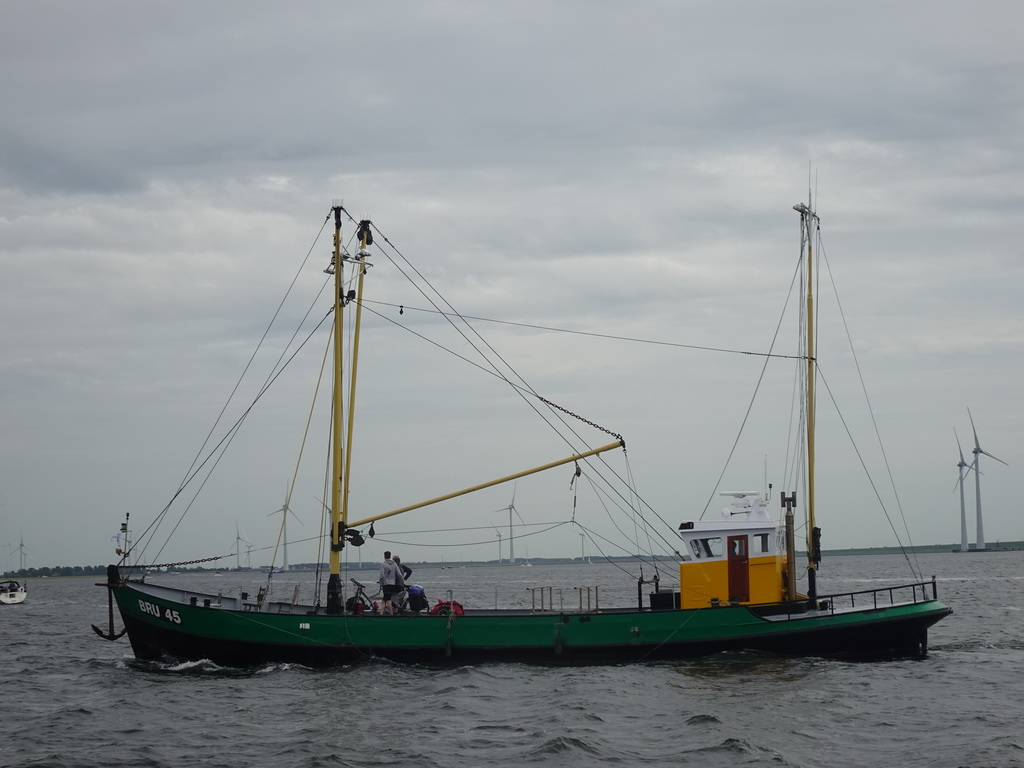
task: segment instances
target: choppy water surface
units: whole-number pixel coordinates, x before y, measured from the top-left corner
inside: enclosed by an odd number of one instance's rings
[[[106,594],[89,579],[32,580],[26,604],[0,608],[0,637],[5,653],[0,669],[0,766],[434,766],[478,768],[482,765],[809,766],[1024,766],[1024,551],[978,555],[938,554],[917,556],[925,575],[938,577],[939,595],[956,612],[931,630],[929,658],[871,664],[730,654],[690,661],[639,665],[553,668],[498,664],[442,670],[377,663],[318,672],[288,664],[241,672],[203,664],[167,665],[134,661],[125,638],[113,644],[96,637],[88,625],[106,623]],[[578,600],[571,586],[600,584],[602,605],[635,603],[636,588],[617,567],[596,565],[419,569],[415,575],[433,600],[452,590],[466,604],[493,605],[495,591],[531,600],[530,585],[561,584],[565,602]],[[821,592],[856,589],[911,580],[902,557],[831,557],[822,565]],[[297,580],[309,591],[310,575],[278,576],[278,588]],[[198,583],[213,577],[179,576]]]

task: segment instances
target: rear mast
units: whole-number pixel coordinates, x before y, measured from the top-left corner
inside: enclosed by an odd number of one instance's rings
[[[808,498],[807,503],[807,525],[808,595],[811,600],[817,599],[816,574],[820,559],[820,533],[815,524],[815,399],[816,353],[815,342],[813,240],[819,218],[811,207],[811,197],[809,191],[809,203],[795,205],[793,209],[800,213],[802,238],[806,243],[807,268],[805,320],[806,394],[806,429]]]

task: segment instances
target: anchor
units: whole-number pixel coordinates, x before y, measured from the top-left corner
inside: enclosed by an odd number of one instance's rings
[[[97,583],[96,586],[106,586],[108,589],[108,631],[105,632],[94,624],[90,626],[101,637],[110,641],[114,641],[126,634],[127,628],[122,629],[119,633],[115,633],[114,628],[113,597],[113,586],[120,582],[120,578],[117,566],[109,564],[107,572],[108,580],[106,583]]]

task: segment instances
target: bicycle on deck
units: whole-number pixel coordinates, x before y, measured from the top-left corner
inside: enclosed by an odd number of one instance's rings
[[[379,612],[379,607],[377,603],[372,601],[366,590],[367,587],[352,577],[351,582],[356,586],[356,590],[353,596],[348,599],[345,604],[345,613],[353,615],[360,615]]]

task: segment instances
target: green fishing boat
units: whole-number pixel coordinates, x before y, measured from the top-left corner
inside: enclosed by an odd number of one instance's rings
[[[332,276],[333,352],[329,499],[323,504],[330,521],[322,540],[330,559],[312,600],[275,592],[272,579],[250,591],[224,589],[208,592],[153,582],[149,571],[179,564],[140,564],[140,546],[128,540],[126,520],[120,560],[108,568],[108,628],[94,630],[111,641],[126,633],[135,657],[148,660],[209,661],[227,667],[283,662],[320,667],[379,659],[418,664],[455,664],[516,661],[545,664],[623,663],[698,656],[728,651],[861,658],[926,655],[929,628],[952,611],[938,599],[935,581],[918,578],[878,589],[830,592],[819,589],[820,531],[816,522],[814,475],[815,351],[813,324],[804,324],[802,366],[806,470],[800,491],[784,492],[774,504],[769,491],[733,493],[719,520],[679,520],[671,524],[671,578],[637,579],[635,604],[608,608],[580,593],[579,605],[567,606],[545,598],[527,607],[501,608],[442,600],[431,608],[377,611],[352,573],[351,552],[364,544],[384,520],[558,467],[573,465],[577,476],[596,456],[626,451],[623,437],[605,429],[615,439],[597,447],[584,446],[543,464],[398,509],[355,519],[349,509],[360,330],[375,227],[366,219],[355,224],[357,250],[351,254],[342,246],[344,207],[333,206],[334,255],[325,272]],[[806,318],[814,318],[813,246],[819,219],[808,204],[794,206],[800,215]],[[803,532],[806,546],[798,552],[797,531]],[[124,628],[116,631],[115,605]]]

